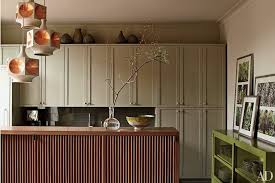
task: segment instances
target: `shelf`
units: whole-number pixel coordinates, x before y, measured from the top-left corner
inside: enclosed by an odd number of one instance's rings
[[[252,183],[258,183],[263,181],[257,181],[257,177],[254,175],[240,168],[235,168],[235,172],[242,177]]]
[[[232,166],[228,163],[226,163],[228,162],[222,159],[222,158],[216,155],[214,155],[214,158],[220,162],[222,164],[231,170],[232,170]]]
[[[231,166],[232,166],[232,159],[230,157],[220,154],[215,155],[227,163]]]
[[[213,178],[214,176],[214,181],[218,183],[223,183],[219,178],[214,175]]]

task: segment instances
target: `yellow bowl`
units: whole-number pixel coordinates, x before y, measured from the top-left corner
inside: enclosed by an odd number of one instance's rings
[[[154,115],[139,115],[141,116],[133,117],[128,117],[128,116],[126,117],[127,121],[130,125],[134,127],[135,130],[140,130],[144,128],[145,127],[149,126],[152,121],[154,121],[155,117]]]

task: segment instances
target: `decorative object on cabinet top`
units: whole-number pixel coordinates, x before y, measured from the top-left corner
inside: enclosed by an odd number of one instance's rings
[[[16,22],[20,24],[22,29],[32,29],[37,28],[39,27],[41,22],[40,21],[41,19],[45,19],[46,17],[46,6],[44,6],[40,4],[34,2],[34,0],[30,0],[27,2],[20,2],[17,4],[16,13]]]
[[[62,35],[61,40],[61,44],[72,44],[73,42],[73,40],[71,36],[67,33],[66,33]]]
[[[94,37],[90,34],[86,34],[83,38],[83,43],[86,44],[94,44],[95,42],[95,41]]]
[[[122,30],[121,32],[120,30],[120,32],[117,39],[117,43],[121,44],[122,43],[127,43],[127,39],[125,37]]]
[[[136,35],[132,34],[130,34],[127,38],[128,43],[135,44],[139,43],[139,40]]]
[[[73,36],[73,42],[76,44],[82,44],[83,42],[83,36],[80,28],[76,28],[74,33]]]

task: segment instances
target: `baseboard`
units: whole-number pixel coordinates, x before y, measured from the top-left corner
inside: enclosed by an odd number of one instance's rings
[[[211,183],[211,179],[203,178],[201,179],[180,179],[180,183]]]

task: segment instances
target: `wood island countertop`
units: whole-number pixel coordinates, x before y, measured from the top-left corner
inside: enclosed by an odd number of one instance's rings
[[[102,127],[61,127],[53,126],[49,127],[43,126],[13,126],[11,127],[0,127],[0,134],[7,135],[90,135],[123,136],[178,136],[179,132],[174,128],[166,127],[145,128],[142,130],[135,130],[131,127],[127,127],[121,128],[118,130],[108,130]]]

